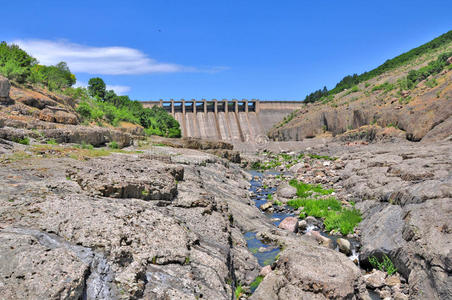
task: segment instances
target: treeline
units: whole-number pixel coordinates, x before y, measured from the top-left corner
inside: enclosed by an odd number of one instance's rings
[[[106,86],[104,82],[101,78],[97,77],[89,80],[88,89],[77,88],[80,98],[84,99],[77,108],[78,113],[87,121],[100,121],[105,120],[116,127],[120,121],[122,121],[139,124],[145,128],[145,132],[149,135],[156,135],[170,137],[181,137],[180,125],[164,108],[155,106],[151,108],[144,108],[141,102],[132,100],[127,96],[119,96],[112,90],[106,90]]]
[[[334,95],[352,87],[360,83],[368,80],[394,69],[404,65],[408,62],[442,46],[452,41],[452,30],[420,46],[387,61],[378,67],[368,72],[365,72],[359,75],[355,74],[346,76],[332,89],[328,91],[327,95]],[[307,95],[304,101],[307,102],[314,102],[319,100],[326,95],[325,88],[323,90],[319,90]]]
[[[181,132],[179,123],[169,114],[162,108],[158,107],[148,108],[144,108],[140,102],[131,100],[128,96],[119,96],[112,90],[106,90],[105,82],[99,77],[90,79],[88,88],[73,88],[76,78],[65,62],[61,62],[53,66],[39,65],[38,61],[18,46],[13,44],[9,45],[5,42],[0,42],[0,73],[7,78],[20,84],[28,83],[41,85],[52,91],[60,92],[70,96],[74,99],[80,99],[77,110],[86,123],[93,121],[101,125],[105,122],[117,126],[120,121],[124,121],[139,124],[144,127],[147,134],[171,137],[181,137]]]
[[[24,50],[20,49],[17,45],[9,45],[5,42],[0,42],[0,73],[9,79],[21,83],[29,82],[30,83],[39,83],[43,84],[51,90],[58,90],[72,86],[76,82],[76,78],[70,71],[65,62],[61,62],[54,66],[49,66],[39,65],[36,59],[27,54]]]

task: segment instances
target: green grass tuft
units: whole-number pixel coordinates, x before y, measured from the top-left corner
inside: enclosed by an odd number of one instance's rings
[[[119,149],[119,146],[117,142],[113,141],[109,143],[108,146],[109,148],[114,149]]]
[[[255,290],[263,280],[264,278],[264,277],[260,275],[256,277],[254,281],[250,284],[250,288],[251,290]]]
[[[291,179],[293,180],[290,180],[289,184],[297,189],[297,196],[302,198],[306,198],[311,196],[314,192],[318,194],[324,195],[328,195],[333,193],[335,191],[332,189],[323,189],[321,185],[313,185],[301,182],[299,182],[295,179]]]
[[[381,271],[385,272],[390,276],[396,272],[397,272],[397,270],[393,263],[390,259],[385,253],[383,256],[383,261],[381,262],[374,256],[370,257],[369,260],[369,261],[372,266],[373,267]]]
[[[57,145],[58,144],[55,139],[51,138],[53,139],[49,139],[47,142],[48,145]]]
[[[241,284],[238,284],[235,290],[235,295],[236,299],[239,299],[244,293],[244,292],[243,288]]]

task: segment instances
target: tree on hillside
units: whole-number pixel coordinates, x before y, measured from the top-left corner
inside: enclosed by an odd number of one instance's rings
[[[5,42],[0,42],[0,73],[8,78],[16,81],[20,83],[25,82],[30,73],[30,68],[37,63],[36,59],[27,54],[24,50],[20,49],[16,44],[9,45]]]
[[[103,99],[105,98],[106,90],[106,85],[104,81],[100,78],[98,77],[94,77],[96,78],[91,78],[88,83],[88,90],[91,96],[96,97],[100,97],[98,98]]]

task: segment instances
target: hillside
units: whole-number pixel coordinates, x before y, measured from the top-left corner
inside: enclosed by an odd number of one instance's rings
[[[98,77],[90,79],[87,87],[72,87],[76,82],[76,78],[64,61],[52,66],[42,65],[33,57],[16,45],[3,42],[0,45],[0,84],[1,88],[0,115],[0,128],[5,127],[14,129],[2,129],[3,133],[0,137],[19,140],[34,138],[45,138],[47,129],[64,128],[67,133],[65,138],[57,137],[63,142],[75,140],[97,145],[103,145],[107,142],[115,142],[123,145],[123,139],[116,132],[137,135],[156,135],[168,137],[180,137],[181,133],[179,123],[161,107],[146,108],[138,101],[131,100],[127,95],[118,95],[112,90],[107,90],[107,86],[103,79]],[[81,137],[78,132],[95,132],[87,137]],[[13,128],[27,129],[27,132],[18,131]],[[41,130],[39,135],[29,130]],[[79,137],[69,139],[68,135]],[[104,136],[118,136],[108,138]]]
[[[275,140],[300,140],[317,136],[334,136],[349,132],[349,138],[358,132],[378,132],[377,136],[403,136],[412,141],[428,141],[442,139],[449,136],[452,132],[452,107],[451,103],[452,95],[452,42],[449,37],[452,36],[452,31],[428,43],[386,62],[381,66],[369,72],[350,77],[352,83],[354,76],[356,85],[344,85],[344,79],[330,91],[325,91],[315,97],[311,94],[306,98],[313,99],[314,103],[304,103],[298,111],[289,116],[282,122],[269,131],[269,137]],[[372,130],[359,128],[367,125],[372,126]],[[373,133],[371,139],[375,138]]]

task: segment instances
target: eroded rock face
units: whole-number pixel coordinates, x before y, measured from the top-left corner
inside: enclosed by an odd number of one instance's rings
[[[8,98],[9,96],[10,87],[10,83],[9,83],[8,79],[0,75],[0,98]]]
[[[2,293],[2,298],[7,299],[55,299],[59,298],[70,299],[78,299],[82,297],[85,285],[85,277],[87,277],[89,272],[89,265],[81,260],[69,250],[62,248],[54,248],[41,244],[37,237],[14,231],[10,232],[1,230],[0,235],[0,282]]]
[[[248,205],[245,190],[248,184],[241,171],[214,156],[191,150],[186,155],[183,148],[176,157],[185,164],[174,163],[154,154],[117,154],[84,162],[68,159],[36,158],[27,163],[22,161],[0,166],[0,237],[4,251],[18,258],[13,260],[1,255],[0,280],[11,298],[55,298],[79,299],[84,290],[95,290],[91,299],[128,298],[168,299],[173,297],[183,299],[230,299],[234,289],[233,284],[236,280],[250,284],[261,270],[256,260],[248,250],[239,229],[233,225],[228,203],[244,201],[243,205]],[[111,294],[120,296],[106,297],[98,287],[99,280],[92,280],[87,276],[99,268],[99,263],[89,260],[73,251],[75,247],[81,247],[90,253],[98,253],[105,258],[105,264],[111,277]],[[100,192],[103,186],[114,186],[122,182],[131,190],[140,186],[149,187],[154,201],[144,201],[134,193],[106,194]],[[68,245],[51,248],[35,240],[33,236],[15,232],[14,228],[39,231],[46,235],[52,235]],[[25,277],[16,278],[10,274],[21,270]],[[18,259],[25,259],[26,265],[22,265]],[[43,284],[35,289],[38,280]],[[256,208],[256,216],[261,215]],[[12,245],[21,245],[12,249]]]
[[[293,240],[293,243],[286,240],[287,249],[282,251],[279,259],[276,264],[275,270],[266,276],[250,299],[266,300],[275,299],[352,299],[359,294],[359,287],[361,284],[361,278],[360,270],[355,266],[353,262],[340,253],[329,249],[313,245],[307,241]]]
[[[382,257],[383,253],[389,256],[399,272],[407,279],[410,290],[410,298],[417,299],[443,299],[452,298],[452,282],[450,278],[452,245],[452,222],[451,214],[452,208],[452,178],[450,174],[450,158],[452,154],[449,140],[430,144],[402,142],[393,143],[345,146],[341,144],[328,144],[328,154],[339,156],[345,166],[337,171],[341,179],[334,185],[339,197],[344,196],[357,203],[356,207],[363,213],[363,220],[359,226],[362,247],[360,257],[364,267],[367,263],[367,259],[371,256]]]
[[[118,157],[115,159],[108,157],[92,161],[90,165],[72,169],[67,171],[67,176],[76,181],[84,190],[88,191],[94,195],[100,195],[105,197],[120,198],[133,198],[147,200],[161,200],[172,201],[177,193],[177,181],[183,180],[184,172],[184,167],[168,166],[161,162],[157,161],[145,163],[145,161],[132,157]]]
[[[383,128],[393,125],[404,131],[402,137],[399,131],[388,132],[368,130],[349,135],[345,138],[364,139],[370,141],[392,139],[392,137],[407,139],[411,141],[421,141],[425,137],[427,141],[439,141],[452,134],[450,123],[450,119],[452,115],[452,107],[449,100],[452,95],[451,82],[452,71],[446,71],[442,77],[442,83],[432,88],[428,88],[420,86],[414,91],[406,91],[403,96],[411,99],[408,104],[400,104],[397,98],[391,98],[383,93],[368,90],[364,93],[365,88],[363,83],[357,93],[352,93],[345,91],[336,96],[335,105],[318,103],[308,104],[302,107],[291,121],[277,128],[272,128],[269,133],[269,137],[277,141],[301,140],[322,135],[327,131],[334,136],[341,134],[351,129],[355,129],[375,123]]]

